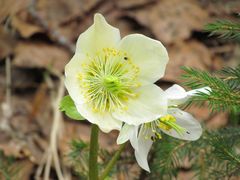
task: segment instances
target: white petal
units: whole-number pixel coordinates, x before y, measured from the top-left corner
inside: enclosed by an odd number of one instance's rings
[[[200,93],[210,94],[211,90],[211,88],[209,87],[202,87],[204,88],[195,89],[187,92],[188,96],[195,96],[198,94],[196,93],[202,92]]]
[[[150,171],[147,158],[153,142],[152,141],[150,138],[146,139],[142,133],[142,129],[141,129],[139,134],[138,141],[138,150],[135,150],[135,156],[138,163],[140,167],[149,172],[150,172]],[[151,132],[147,132],[150,134],[151,134]],[[149,128],[148,131],[150,131]]]
[[[79,53],[75,53],[74,55],[65,67],[65,76],[75,76],[80,72],[82,71],[82,63],[86,61],[86,57],[85,54]]]
[[[169,135],[174,137],[177,138],[185,140],[189,140],[193,141],[199,139],[202,133],[202,129],[200,123],[190,114],[181,110],[176,108],[171,108],[173,109],[169,109],[169,114],[173,115],[176,119],[176,123],[180,126],[186,129],[186,132],[185,132],[181,135],[178,134],[175,130],[171,129],[170,131],[162,130],[164,132]]]
[[[79,78],[78,80],[77,76],[82,70],[81,65],[85,59],[85,55],[80,53],[76,53],[65,67],[65,85],[69,93],[69,94],[73,100],[74,101],[79,104],[85,103],[84,102],[83,94],[80,92],[82,91],[79,82]]]
[[[137,126],[143,123],[148,122],[155,120],[161,116],[166,114],[167,110],[167,100],[163,91],[157,86],[153,84],[141,87],[136,90],[136,92],[138,95],[136,98],[132,99],[131,98],[127,104],[127,110],[119,110],[112,113],[115,118],[127,123],[128,124]]]
[[[105,19],[101,14],[95,14],[94,19],[94,24],[79,36],[77,43],[76,52],[80,52],[91,55],[95,55],[95,53],[103,49],[104,48],[114,48],[120,40],[120,33],[118,29],[108,24]]]
[[[117,144],[122,144],[129,140],[130,138],[134,132],[134,126],[130,125],[129,125],[125,123],[122,127],[119,133],[119,135],[117,139]]]
[[[125,37],[121,40],[119,48],[125,52],[126,52],[129,57],[133,62],[133,64],[137,65],[140,69],[139,79],[142,84],[147,84],[155,82],[163,76],[165,72],[166,65],[168,61],[168,54],[165,48],[162,44],[161,42],[152,39],[140,34],[133,34]]]
[[[115,129],[116,130],[120,130],[122,125],[122,122],[116,119],[109,113],[99,113],[93,112],[91,108],[90,108],[88,104],[75,104],[79,113],[84,117],[90,122],[94,124],[97,124],[102,131],[106,133],[110,132],[110,131]]]
[[[134,130],[131,136],[130,137],[130,142],[132,146],[135,150],[138,150],[139,149],[138,140],[138,132],[139,126],[134,126]]]
[[[168,99],[168,106],[171,106],[183,104],[188,99],[188,95],[184,88],[183,88],[180,86],[176,84],[175,84],[166,90],[165,91],[166,94]]]
[[[135,126],[129,125],[125,123],[121,129],[119,135],[117,139],[117,144],[122,144],[129,140],[130,140],[130,142],[132,146],[135,150],[138,150],[138,132],[139,126]]]

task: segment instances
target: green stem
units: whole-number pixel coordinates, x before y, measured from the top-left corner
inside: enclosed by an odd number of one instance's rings
[[[92,123],[91,135],[90,144],[89,161],[89,180],[98,180],[98,165],[97,161],[98,155],[98,137],[99,129],[97,125],[93,124]]]
[[[100,180],[104,180],[110,172],[115,164],[116,164],[117,161],[120,156],[121,152],[123,151],[126,144],[126,143],[122,144],[121,144],[119,149],[117,150],[112,158],[108,163],[102,174],[99,179]]]

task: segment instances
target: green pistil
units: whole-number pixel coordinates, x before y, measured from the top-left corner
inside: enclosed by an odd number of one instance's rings
[[[181,135],[185,132],[187,131],[185,129],[174,122],[161,122],[164,124],[168,126],[169,126],[170,129],[174,129],[179,135]]]
[[[105,77],[103,81],[103,84],[107,91],[111,92],[112,93],[116,93],[120,91],[122,86],[122,84],[118,77],[114,76],[110,76],[112,75]]]
[[[167,115],[158,119],[159,120],[158,127],[164,130],[170,131],[168,130],[173,129],[180,135],[182,135],[185,131],[186,133],[186,129],[180,126],[176,123],[176,118],[174,116],[170,115]]]
[[[176,118],[173,116],[169,114],[167,115],[162,117],[154,121],[148,123],[144,123],[143,128],[143,129],[142,133],[144,138],[147,139],[151,138],[152,141],[157,141],[155,140],[160,139],[162,138],[161,134],[161,130],[169,131],[172,129],[176,131],[179,135],[183,135],[185,132],[189,134],[190,133],[186,131],[186,129],[180,126],[176,123]],[[149,129],[152,131],[153,135],[149,135],[148,130]]]

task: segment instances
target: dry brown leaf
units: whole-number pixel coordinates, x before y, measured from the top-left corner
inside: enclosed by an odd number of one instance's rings
[[[14,47],[14,43],[15,41],[10,33],[6,31],[3,27],[0,26],[0,60],[6,57],[10,54],[11,54]]]
[[[14,15],[17,12],[22,9],[26,8],[28,6],[29,2],[29,0],[1,0],[0,3],[0,23],[8,16]]]
[[[43,151],[40,147],[39,149],[39,144],[35,143],[36,135],[35,136],[32,134],[27,135],[29,136],[24,137],[25,139],[23,140],[17,139],[11,139],[10,141],[6,142],[1,142],[0,145],[0,150],[2,150],[6,156],[12,156],[19,159],[28,158],[31,162],[36,163],[36,164],[40,162],[41,159],[43,154]],[[26,138],[28,140],[26,141],[25,141]],[[40,139],[39,136],[38,138]],[[45,143],[46,145],[46,140]]]
[[[218,129],[226,126],[228,121],[228,114],[225,112],[220,112],[222,113],[218,113],[212,117],[212,118],[208,120],[206,124],[207,128],[212,129]]]
[[[226,15],[230,15],[234,13],[239,13],[240,11],[240,1],[238,0],[223,0],[217,1],[213,0],[209,0],[207,1],[198,1],[200,2],[202,7],[206,9],[212,16],[218,16],[218,18],[223,17],[221,18],[226,18]]]
[[[13,16],[11,22],[13,27],[18,31],[19,31],[20,35],[25,38],[27,38],[36,33],[43,32],[45,31],[40,27],[36,25],[32,24],[28,22],[27,21],[27,15],[29,15],[25,12],[27,11],[23,11],[23,12],[17,15],[18,16]]]
[[[195,177],[195,173],[192,171],[181,171],[178,173],[177,180],[196,180]]]
[[[60,34],[65,37],[69,40],[75,43],[78,36],[93,24],[93,22],[94,12],[86,15],[81,18],[81,21],[75,20],[73,20],[63,24],[57,28]],[[131,26],[127,25],[126,21],[122,21],[119,17],[122,15],[121,11],[116,10],[116,8],[113,2],[114,1],[104,1],[104,5],[99,6],[97,11],[96,12],[103,14],[106,19],[108,23],[120,29],[121,33],[125,35],[128,32],[126,32],[130,27]],[[113,10],[114,8],[114,12]]]
[[[208,120],[210,115],[211,111],[207,105],[205,105],[201,107],[196,106],[192,106],[189,108],[185,110],[190,113],[197,119],[201,122],[204,121],[204,122]]]
[[[21,42],[19,43],[18,43],[14,51],[15,55],[15,57],[13,60],[13,65],[20,67],[29,68],[48,68],[52,71],[58,73],[63,71],[64,67],[68,61],[69,61],[70,57],[67,51],[64,49],[60,47],[55,46],[42,43],[39,43]]]
[[[173,43],[190,37],[192,30],[198,30],[202,28],[207,22],[208,18],[208,13],[203,9],[201,9],[197,1],[193,0],[162,0],[157,3],[142,9],[138,10],[131,10],[128,14],[133,17],[141,24],[148,28],[150,28],[153,33],[157,38],[165,43]]]
[[[0,146],[0,150],[2,150],[4,154],[4,155],[8,156],[12,156],[16,158],[23,158],[27,156],[23,153],[24,149],[26,149],[26,144],[23,142],[16,139],[12,139],[11,141],[5,142],[1,142]]]
[[[44,19],[48,21],[48,22],[51,27],[55,27],[61,24],[61,23],[65,23],[70,20],[76,17],[80,17],[86,12],[96,5],[101,0],[67,0],[69,1],[63,0],[50,0],[52,1],[46,0],[38,0],[37,3],[36,7],[37,9],[37,13]]]
[[[153,2],[157,0],[119,0],[121,1],[117,0],[116,3],[117,6],[121,8],[135,8],[139,6],[143,6],[145,5]]]
[[[170,59],[166,69],[166,73],[164,77],[163,76],[163,80],[175,82],[182,82],[181,75],[184,72],[181,70],[181,66],[193,67],[204,70],[208,69],[211,65],[212,60],[210,51],[202,44],[196,41],[189,41],[185,42],[179,42],[175,45],[168,48],[169,56]]]
[[[8,132],[4,132],[6,133],[1,132],[0,145],[0,149],[2,149],[6,155],[10,155],[19,158],[29,158],[32,162],[37,163],[39,162],[45,149],[47,148],[47,141],[41,137],[40,137],[38,133],[46,135],[48,138],[49,132],[47,134],[43,134],[46,129],[50,128],[49,124],[51,124],[50,118],[46,119],[45,120],[45,116],[49,110],[45,104],[40,104],[39,106],[45,106],[45,113],[41,112],[41,117],[37,117],[35,119],[29,120],[29,115],[31,111],[32,101],[32,95],[22,97],[13,95],[11,98],[12,102],[11,106],[13,110],[13,114],[10,120],[11,127],[12,129]],[[46,124],[42,127],[40,123],[36,121],[34,120],[38,118]],[[48,100],[49,105],[49,99],[42,98],[46,101]],[[0,116],[1,118],[1,111]]]
[[[14,165],[18,171],[17,170],[16,178],[20,180],[20,179],[23,180],[27,180],[31,179],[32,171],[33,173],[34,164],[28,160],[20,160],[22,161],[18,161],[14,163]]]

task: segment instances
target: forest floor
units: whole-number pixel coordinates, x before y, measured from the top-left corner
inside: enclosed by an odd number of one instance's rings
[[[10,156],[14,158],[13,169],[19,169],[16,174],[19,180],[40,179],[47,177],[51,179],[57,179],[56,174],[64,174],[65,179],[76,179],[67,155],[70,151],[70,142],[74,139],[80,139],[88,143],[90,132],[90,124],[86,121],[73,121],[62,114],[58,108],[59,100],[67,93],[62,82],[64,67],[75,51],[75,44],[78,36],[92,24],[93,16],[96,12],[102,13],[110,24],[120,29],[121,37],[133,33],[140,33],[161,41],[167,48],[170,57],[165,76],[156,83],[164,89],[175,83],[181,84],[183,81],[181,77],[182,71],[180,67],[185,66],[192,67],[213,72],[227,66],[235,67],[239,63],[240,55],[240,46],[235,42],[219,39],[215,37],[209,37],[209,33],[202,31],[205,25],[218,19],[239,20],[235,13],[240,11],[240,1],[208,0],[113,0],[37,0],[1,0],[0,5],[0,115],[0,149],[4,158]],[[224,113],[211,113],[207,107],[200,108],[192,107],[187,110],[208,127],[213,129],[223,127],[228,123],[228,115]],[[117,132],[112,132],[108,134],[100,133],[100,147],[111,153],[117,148],[116,142]],[[136,179],[140,172],[139,168],[135,163],[131,163],[127,173],[118,172],[116,176],[120,179]],[[184,172],[179,174],[179,179],[187,179],[191,177],[191,172]],[[0,179],[3,178],[2,170],[0,170]],[[131,153],[131,148],[125,153]]]

